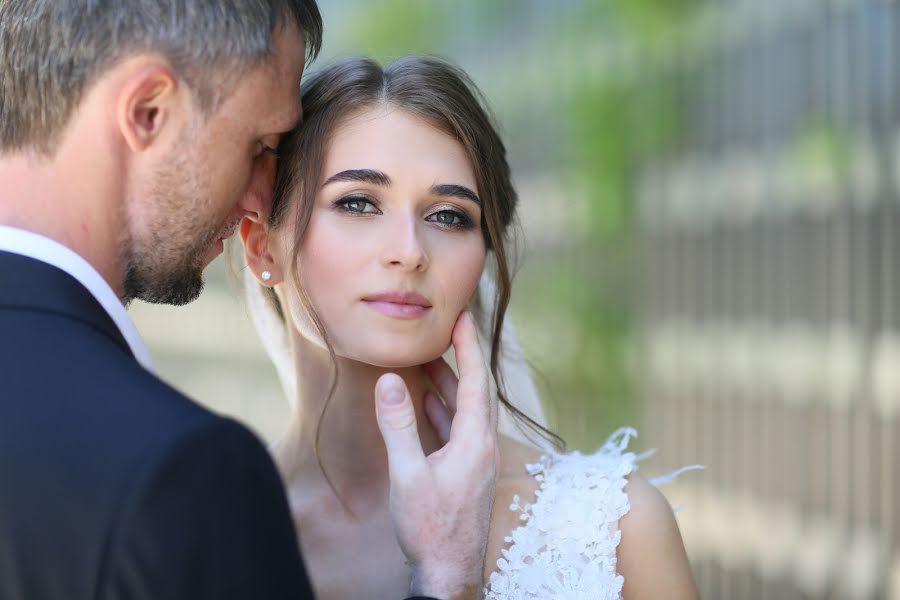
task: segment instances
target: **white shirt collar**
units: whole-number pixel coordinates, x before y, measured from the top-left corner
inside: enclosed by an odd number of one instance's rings
[[[139,363],[150,372],[154,372],[153,362],[149,350],[122,303],[110,286],[88,262],[69,248],[44,236],[12,227],[0,225],[0,250],[28,257],[48,264],[58,268],[69,274],[82,284],[101,305],[116,325]]]

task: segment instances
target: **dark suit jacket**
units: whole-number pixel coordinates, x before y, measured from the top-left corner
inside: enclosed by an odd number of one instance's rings
[[[283,488],[268,453],[255,436],[234,421],[211,414],[139,366],[113,322],[87,290],[68,274],[44,263],[0,251],[0,600],[161,600],[300,599],[311,598]]]

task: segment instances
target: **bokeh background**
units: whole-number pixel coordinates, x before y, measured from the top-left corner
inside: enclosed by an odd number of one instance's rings
[[[708,469],[687,474],[663,489],[674,503],[703,597],[729,599],[900,599],[900,424],[900,279],[894,259],[900,247],[900,3],[888,0],[323,0],[327,44],[318,65],[359,53],[387,60],[411,53],[437,53],[465,67],[487,96],[502,126],[521,198],[523,256],[511,309],[555,429],[576,449],[593,450],[620,425],[636,425],[642,432],[635,446],[659,450],[641,469],[651,475],[698,462]],[[285,423],[288,406],[252,330],[234,272],[221,261],[214,265],[202,300],[175,310],[135,303],[131,312],[150,343],[162,375],[199,401],[249,422],[265,439],[276,439]]]

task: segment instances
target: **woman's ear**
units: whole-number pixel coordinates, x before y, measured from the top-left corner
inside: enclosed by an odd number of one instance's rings
[[[283,273],[269,249],[272,238],[271,234],[266,223],[262,223],[250,217],[246,217],[240,222],[239,233],[244,249],[245,260],[250,270],[261,285],[268,287],[272,287],[283,281]]]

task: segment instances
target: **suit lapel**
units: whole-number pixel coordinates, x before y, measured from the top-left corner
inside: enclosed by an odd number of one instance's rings
[[[99,330],[106,335],[126,352],[132,354],[129,346],[116,325],[100,304],[86,288],[72,276],[58,268],[34,259],[7,252],[0,251],[0,310],[11,309],[41,311],[64,315],[83,322]]]

